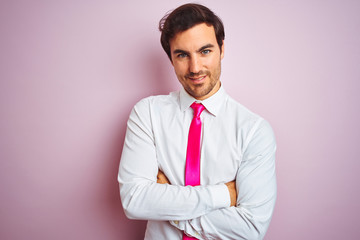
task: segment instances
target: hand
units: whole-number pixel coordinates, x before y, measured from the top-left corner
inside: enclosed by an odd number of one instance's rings
[[[228,187],[228,188],[230,196],[231,202],[230,206],[236,206],[237,201],[237,197],[236,186],[235,180],[227,183],[224,184]]]
[[[157,179],[157,183],[164,184],[170,184],[170,183],[165,174],[159,169],[158,172]]]

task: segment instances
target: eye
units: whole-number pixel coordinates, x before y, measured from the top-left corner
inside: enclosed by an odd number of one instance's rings
[[[205,55],[209,54],[211,51],[212,50],[206,49],[201,52],[201,53]]]
[[[183,58],[187,57],[187,54],[185,53],[181,53],[176,56],[179,58]]]

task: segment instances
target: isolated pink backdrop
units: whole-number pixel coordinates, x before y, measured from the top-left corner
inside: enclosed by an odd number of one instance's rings
[[[145,222],[128,220],[124,215],[120,202],[116,177],[128,116],[133,105],[142,98],[154,94],[166,94],[180,87],[169,62],[159,43],[158,20],[167,12],[186,1],[125,1],[12,1],[0,1],[0,240],[75,239],[98,240],[143,239]],[[360,195],[359,191],[360,119],[359,95],[360,85],[360,2],[348,0],[216,1],[200,1],[210,7],[223,19],[226,30],[225,54],[222,77],[223,86],[231,96],[268,120],[275,130],[278,144],[277,162],[278,198],[273,219],[266,240],[341,239],[357,239],[360,234]]]

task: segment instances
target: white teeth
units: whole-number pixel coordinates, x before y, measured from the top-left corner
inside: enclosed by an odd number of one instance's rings
[[[204,79],[206,76],[202,76],[204,77],[196,78],[189,78],[192,80],[196,81]]]

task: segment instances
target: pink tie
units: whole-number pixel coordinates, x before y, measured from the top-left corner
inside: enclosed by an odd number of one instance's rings
[[[201,104],[194,102],[191,106],[194,110],[194,116],[192,121],[190,127],[188,138],[187,153],[186,157],[185,176],[185,185],[189,185],[193,186],[200,185],[200,157],[201,147],[200,149],[201,141],[201,121],[200,116],[205,107]],[[184,232],[183,236],[183,240],[195,239],[197,238],[188,237]]]

